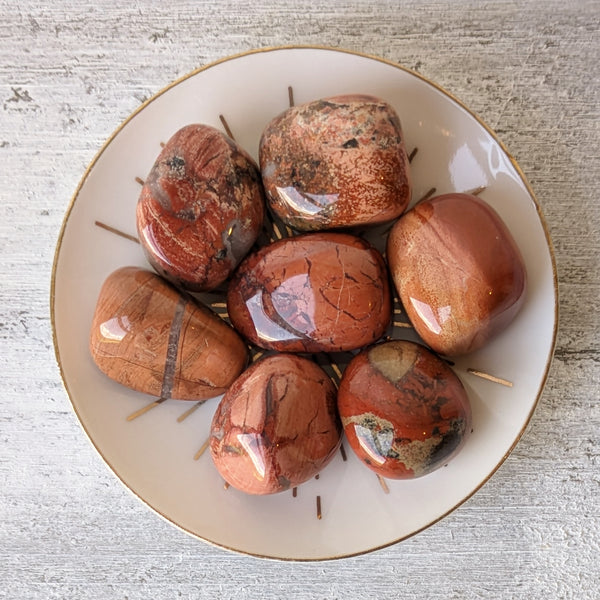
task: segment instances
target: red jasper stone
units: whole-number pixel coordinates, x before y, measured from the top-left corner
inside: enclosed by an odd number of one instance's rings
[[[431,472],[446,463],[458,453],[471,429],[471,410],[469,400],[461,382],[448,365],[421,345],[406,341],[392,341],[376,345],[353,358],[344,372],[338,392],[338,408],[349,444],[358,457],[370,468],[382,477],[397,479],[415,478]]]
[[[350,235],[337,233],[313,233],[281,240],[262,248],[248,257],[239,267],[229,286],[227,298],[228,313],[235,328],[252,343],[267,349],[291,352],[330,352],[354,349],[376,341],[385,331],[391,318],[391,303],[386,266],[379,252],[362,239]]]
[[[195,124],[182,128],[171,137],[157,159],[144,183],[137,207],[137,226],[142,246],[151,265],[162,275],[176,284],[192,291],[203,291],[214,289],[226,279],[255,242],[262,225],[264,210],[264,198],[258,168],[250,156],[232,140],[211,126]]]
[[[315,101],[288,109],[269,123],[262,135],[259,149],[261,170],[268,202],[272,210],[288,225],[303,231],[382,223],[397,217],[405,210],[411,196],[411,184],[408,163],[400,120],[392,107],[381,99],[365,95],[345,95]]]
[[[464,354],[478,349],[513,320],[523,304],[526,287],[526,273],[524,263],[518,248],[506,226],[495,211],[477,196],[453,193],[436,197],[418,204],[399,219],[390,233],[387,245],[387,256],[392,277],[410,321],[426,344],[438,353],[450,356]]]
[[[214,416],[211,429],[210,448],[215,465],[224,479],[234,487],[250,494],[272,494],[298,485],[314,476],[332,459],[341,442],[341,427],[336,409],[336,390],[331,380],[319,366],[307,359],[292,355],[281,354],[267,357],[250,366],[235,382],[223,398]]]
[[[199,305],[190,297],[183,295],[152,272],[135,267],[124,267],[112,273],[103,284],[93,318],[89,344],[92,357],[100,370],[116,381],[135,390],[157,397],[192,400],[208,399],[223,393],[242,371],[247,362],[247,346],[231,327],[209,310]]]

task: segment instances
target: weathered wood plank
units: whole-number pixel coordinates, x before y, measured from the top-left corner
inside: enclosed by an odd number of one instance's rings
[[[0,375],[4,390],[0,420],[0,581],[6,598],[340,598],[596,598],[600,583],[600,444],[600,286],[599,119],[598,2],[412,1],[238,2],[234,0],[118,3],[100,0],[91,5],[68,0],[52,2],[0,0],[0,263],[3,269],[0,290]],[[555,246],[561,292],[561,323],[556,355],[541,403],[516,450],[484,488],[451,516],[413,539],[374,554],[328,564],[280,564],[236,556],[194,540],[157,518],[118,483],[89,445],[72,412],[54,361],[48,310],[49,283],[54,247],[64,212],[85,167],[108,136],[140,103],[174,79],[207,62],[254,47],[300,43],[333,45],[379,55],[411,67],[445,87],[495,128],[530,180],[546,216]]]

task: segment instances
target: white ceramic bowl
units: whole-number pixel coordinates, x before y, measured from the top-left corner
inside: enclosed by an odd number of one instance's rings
[[[137,496],[167,520],[198,538],[238,552],[279,559],[306,560],[330,559],[367,552],[407,538],[441,519],[481,487],[509,454],[525,429],[542,391],[554,347],[557,319],[556,273],[548,233],[535,198],[520,169],[490,129],[457,100],[423,77],[385,60],[328,48],[299,47],[265,49],[227,58],[193,72],[150,99],[113,133],[86,171],[66,215],[57,248],[53,273],[51,307],[57,358],[75,412],[94,446],[119,479]],[[206,403],[181,422],[176,421],[192,404],[171,400],[129,422],[126,417],[154,400],[109,380],[95,367],[88,350],[89,329],[99,289],[108,274],[123,265],[147,266],[139,245],[94,224],[98,221],[135,236],[135,208],[140,189],[135,177],[145,178],[160,149],[160,144],[186,123],[200,122],[223,128],[219,115],[223,115],[237,141],[256,157],[261,130],[274,116],[288,107],[290,85],[296,104],[341,93],[364,93],[379,96],[393,105],[400,116],[409,150],[419,147],[412,164],[414,202],[434,186],[439,193],[486,187],[480,196],[495,208],[509,227],[523,254],[530,282],[525,305],[515,321],[487,347],[457,361],[454,368],[469,393],[473,408],[473,432],[462,452],[445,467],[413,481],[387,481],[387,492],[372,472],[362,466],[346,445],[347,461],[339,454],[318,478],[300,486],[295,497],[289,492],[268,497],[251,497],[223,485],[208,452],[194,459],[206,440],[217,398]],[[511,387],[479,377],[467,370],[474,369],[513,383]]]

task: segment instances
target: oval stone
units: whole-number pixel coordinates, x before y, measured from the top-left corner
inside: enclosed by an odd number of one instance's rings
[[[409,319],[425,343],[438,353],[449,356],[464,354],[478,349],[513,320],[524,302],[526,286],[526,273],[524,263],[516,243],[498,214],[484,201],[473,195],[453,193],[436,197],[418,204],[399,219],[390,232],[387,245],[387,258],[394,282]]]
[[[290,108],[269,123],[262,135],[259,150],[261,170],[269,207],[287,224],[302,231],[376,224],[396,218],[405,210],[411,196],[411,183],[408,162],[400,120],[394,109],[387,103],[375,97],[363,95],[344,95],[311,102]]]
[[[142,246],[150,263],[160,274],[179,286],[192,291],[204,291],[214,289],[225,280],[253,245],[261,229],[264,211],[264,195],[257,165],[241,147],[221,132],[207,125],[193,124],[182,128],[171,137],[160,154],[145,181],[137,205],[137,228]]]
[[[216,467],[225,480],[235,488],[250,494],[270,494],[286,490],[302,483],[314,476],[330,462],[341,442],[341,429],[336,407],[336,390],[331,380],[321,368],[310,360],[293,355],[280,354],[266,357],[249,367],[235,382],[220,402],[211,426],[210,449]]]
[[[291,352],[329,352],[355,349],[373,342],[383,335],[390,321],[391,303],[386,266],[379,252],[362,239],[342,233],[312,233],[281,240],[260,249],[243,261],[230,283],[227,298],[229,316],[236,329],[251,342],[263,348]]]
[[[382,477],[396,479],[409,479],[427,474],[445,464],[460,451],[471,429],[471,410],[468,397],[459,379],[447,364],[421,345],[406,341],[391,341],[376,345],[353,358],[344,372],[338,392],[338,409],[350,447],[367,466]]]
[[[180,293],[152,272],[135,267],[124,267],[112,273],[102,286],[93,318],[89,346],[94,363],[109,377],[130,388],[156,397],[192,400],[208,399],[223,393],[247,365],[247,346],[232,328],[208,309],[197,304],[192,298]]]

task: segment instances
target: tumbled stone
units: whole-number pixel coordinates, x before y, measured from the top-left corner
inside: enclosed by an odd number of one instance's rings
[[[235,328],[252,343],[267,349],[292,352],[344,351],[354,349],[373,342],[385,332],[391,317],[391,303],[386,266],[379,252],[362,239],[347,234],[335,233],[312,233],[281,240],[264,247],[249,256],[239,267],[229,286],[227,298],[228,313]]]
[[[137,227],[142,246],[150,263],[159,273],[179,286],[192,291],[203,291],[214,289],[226,279],[255,242],[262,225],[264,210],[264,196],[258,168],[250,156],[232,140],[217,130],[207,125],[188,125],[177,132],[168,140],[145,181],[137,206]]]
[[[396,479],[415,478],[429,473],[446,463],[459,452],[471,430],[471,410],[469,400],[461,382],[448,365],[421,345],[406,341],[391,341],[376,345],[354,357],[344,372],[338,392],[338,409],[350,447],[365,464],[382,477]]]
[[[235,382],[223,398],[214,416],[211,428],[210,447],[214,462],[222,477],[235,488],[251,494],[270,494],[286,490],[302,483],[314,476],[331,460],[341,441],[341,428],[336,408],[336,390],[331,380],[321,368],[310,360],[293,355],[281,354],[266,357],[249,367]]]
[[[269,207],[287,224],[302,231],[376,224],[388,221],[399,216],[405,209],[410,199],[411,187],[408,161],[400,121],[394,109],[383,100],[367,95],[344,95],[311,102],[290,108],[269,123],[262,135],[259,149],[261,170]]]
[[[100,370],[116,381],[130,388],[156,397],[192,400],[201,400],[223,394],[247,364],[247,346],[232,328],[208,309],[199,305],[190,297],[181,294],[155,274],[136,267],[124,267],[112,273],[102,286],[93,318],[89,344],[92,357]]]
[[[520,252],[508,229],[496,212],[482,200],[469,194],[452,193],[439,196],[418,204],[399,219],[390,233],[387,246],[387,258],[393,279],[409,319],[425,343],[437,352],[449,356],[464,354],[478,349],[513,320],[524,302],[526,286],[526,271]]]

